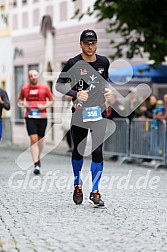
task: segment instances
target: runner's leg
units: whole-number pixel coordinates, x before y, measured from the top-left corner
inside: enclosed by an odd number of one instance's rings
[[[38,136],[38,140],[39,154],[39,161],[40,159],[40,154],[41,154],[44,147],[44,137],[42,137]]]
[[[91,165],[92,183],[92,192],[98,190],[99,185],[103,170],[103,155],[102,151],[104,138],[106,129],[106,119],[101,119],[103,120],[98,121],[93,124],[91,128],[92,142],[92,160]]]
[[[86,129],[76,126],[72,125],[71,129],[72,137],[74,145],[74,147],[72,153],[72,164],[74,176],[74,185],[78,185],[82,184],[82,182],[80,176],[81,171],[83,163],[83,157],[85,149],[86,143],[86,138],[88,133],[88,129]],[[82,142],[81,147],[79,144]]]
[[[31,151],[31,152],[34,163],[34,164],[38,162],[39,158],[39,151],[38,140],[38,136],[37,134],[33,134],[31,135],[30,136]]]
[[[47,125],[47,119],[45,118],[43,119],[38,119],[37,124],[38,140],[38,150],[39,148],[38,162],[39,166],[41,165],[40,162],[40,158],[44,145],[44,141],[45,133]]]

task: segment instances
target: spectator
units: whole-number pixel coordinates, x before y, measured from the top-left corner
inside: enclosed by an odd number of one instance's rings
[[[129,93],[129,99],[126,103],[125,101],[125,107],[126,111],[129,115],[128,117],[130,121],[134,118],[138,117],[139,113],[139,107],[138,109],[139,102],[139,98],[135,92],[131,91]]]
[[[108,107],[107,112],[107,118],[112,120],[114,118],[118,118],[123,117],[119,114],[121,114],[121,112],[125,110],[125,108],[117,99],[116,95],[114,94],[113,94],[111,99],[110,102],[111,106]],[[115,111],[112,107],[113,106],[113,104],[116,109]]]
[[[163,98],[164,102],[164,118],[167,122],[167,94],[164,94]]]
[[[143,104],[139,106],[139,111],[138,118],[144,119],[148,118],[147,115],[147,108],[145,104],[143,102]]]
[[[161,136],[161,133],[162,121],[164,117],[164,107],[162,106],[163,102],[164,101],[158,100],[157,103],[156,107],[153,111],[153,119],[151,127],[152,128],[151,133],[151,140],[150,145],[152,148],[152,150],[151,155],[155,157],[155,158],[160,156],[158,155],[161,155],[163,147],[163,140]],[[156,165],[157,163],[157,161],[153,159],[150,163],[150,165]]]
[[[10,103],[7,93],[4,89],[0,88],[0,141],[2,137],[2,113],[3,109],[8,110],[10,110]]]
[[[151,95],[149,98],[147,105],[147,109],[146,113],[145,113],[147,117],[151,119],[152,117],[153,119],[153,110],[156,108],[157,98],[155,95]]]

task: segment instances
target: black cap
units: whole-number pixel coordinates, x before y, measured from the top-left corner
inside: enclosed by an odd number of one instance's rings
[[[88,41],[97,41],[97,35],[95,31],[93,30],[86,29],[88,30],[84,30],[81,35],[80,38],[80,42],[83,41],[81,42]]]

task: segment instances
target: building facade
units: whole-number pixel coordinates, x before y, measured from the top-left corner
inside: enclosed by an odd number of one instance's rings
[[[95,29],[98,35],[98,49],[97,53],[102,55],[109,56],[113,50],[110,44],[111,35],[116,39],[120,40],[118,35],[108,34],[104,31],[108,23],[104,22],[98,23],[96,18],[92,16],[85,16],[80,21],[76,18],[72,18],[76,10],[80,9],[81,12],[85,12],[89,6],[93,5],[94,0],[78,0],[74,2],[70,0],[13,0],[11,3],[12,43],[13,47],[13,71],[12,96],[13,108],[12,113],[13,142],[20,142],[25,143],[26,132],[23,124],[24,110],[17,107],[17,99],[20,89],[24,83],[27,83],[27,74],[29,69],[37,69],[41,74],[41,82],[47,82],[52,89],[54,82],[54,78],[44,77],[43,73],[49,72],[51,76],[55,75],[53,73],[61,71],[63,64],[71,57],[80,53],[79,38],[83,29]],[[54,129],[50,130],[47,136],[47,142],[56,143],[62,138],[61,125],[57,120]],[[61,112],[61,97],[56,97],[55,107],[50,110],[50,114],[55,114],[50,122],[48,128],[53,125],[53,123]],[[144,59],[136,58],[131,63],[138,64],[144,62]]]
[[[12,47],[11,32],[10,17],[9,12],[10,14],[10,8],[9,1],[7,0],[4,0],[0,1],[0,87],[6,90],[8,94],[9,97],[11,97],[11,93],[12,89],[11,90],[12,80],[13,63],[12,54],[13,52]],[[3,115],[2,113],[3,121],[3,138],[4,140],[8,140],[10,141],[12,137],[11,134],[11,125],[10,121],[11,115],[11,111],[9,111],[3,110]]]

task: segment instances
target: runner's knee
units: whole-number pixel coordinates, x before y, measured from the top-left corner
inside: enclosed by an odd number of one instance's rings
[[[72,155],[72,159],[79,160],[83,158],[84,157],[77,152],[79,151],[73,150]]]
[[[36,135],[32,136],[31,137],[30,135],[31,145],[37,143],[38,141],[38,136]]]

